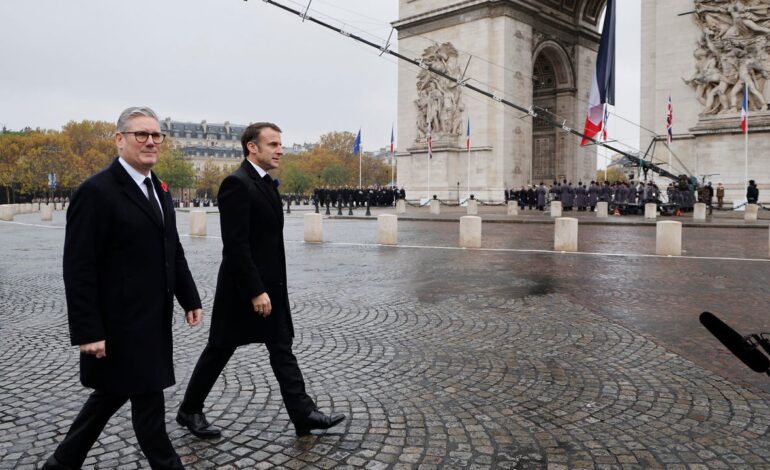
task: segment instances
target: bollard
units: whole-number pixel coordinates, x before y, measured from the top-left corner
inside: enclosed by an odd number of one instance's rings
[[[290,196],[287,200],[287,205],[286,214],[291,214],[291,205],[292,199]]]
[[[695,220],[699,220],[706,221],[706,215],[707,205],[704,203],[694,203],[693,218]]]
[[[41,221],[52,221],[53,211],[53,205],[51,204],[43,204],[40,211],[41,215]]]
[[[757,221],[758,215],[758,207],[760,207],[756,204],[747,204],[746,207],[744,216],[744,220],[747,221]]]
[[[430,202],[430,214],[434,214],[436,215],[440,214],[440,202],[436,199],[432,199]]]
[[[404,199],[400,199],[396,201],[396,213],[398,214],[402,214],[406,213],[406,202]]]
[[[680,222],[672,221],[661,221],[656,223],[656,254],[662,255],[681,256],[681,243],[682,225]]]
[[[471,199],[467,201],[467,214],[470,215],[477,215],[478,213],[478,201],[474,199]]]
[[[4,205],[0,205],[0,220],[9,221],[13,221],[15,213],[15,210],[12,204],[6,204]]]
[[[337,210],[338,208],[337,214],[338,216],[342,216],[343,215],[342,208],[342,201],[340,197],[337,202]]]
[[[322,221],[323,219],[321,214],[310,213],[304,215],[304,241],[308,243],[321,243],[323,240]]]
[[[507,202],[507,215],[512,216],[517,216],[518,214],[519,209],[516,201],[511,200]]]
[[[348,216],[350,216],[354,215],[353,210],[353,204],[352,197],[349,202],[348,209]]]
[[[576,252],[578,247],[578,218],[559,217],[555,220],[554,243],[554,250],[568,252]]]
[[[608,218],[609,209],[609,205],[608,202],[604,201],[599,201],[598,203],[597,201],[596,212],[596,216],[600,218]]]
[[[207,230],[206,223],[207,225],[206,212],[203,210],[190,210],[189,231],[191,236],[207,236]]]
[[[461,248],[480,248],[481,246],[482,219],[477,216],[462,216],[460,219],[460,239],[459,244]]]
[[[366,209],[365,216],[371,216],[370,207],[370,202],[368,198],[367,197],[366,204]]]
[[[645,209],[644,218],[647,219],[656,219],[657,215],[657,205],[654,203],[646,203],[645,205]]]
[[[330,202],[328,198],[326,201],[326,211],[325,215],[331,215],[330,208]]]
[[[553,217],[561,217],[562,215],[562,203],[559,201],[552,201],[551,203],[550,216]]]
[[[317,214],[319,214],[319,203],[317,199],[314,200],[315,212]]]
[[[62,209],[61,203],[58,202],[54,202],[54,210],[57,211]]]
[[[382,245],[397,245],[397,226],[398,220],[396,215],[388,214],[382,214],[377,217],[378,221],[378,243]]]

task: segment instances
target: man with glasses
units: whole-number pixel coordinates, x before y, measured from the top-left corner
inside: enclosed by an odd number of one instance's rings
[[[80,346],[80,380],[83,385],[94,390],[75,419],[67,435],[43,467],[47,469],[74,469],[82,466],[87,454],[111,416],[130,399],[132,422],[139,446],[153,469],[177,469],[184,468],[166,433],[163,389],[175,384],[172,357],[172,313],[174,295],[185,310],[187,323],[193,327],[200,322],[202,312],[200,299],[178,237],[173,206],[167,187],[150,171],[159,159],[159,146],[165,141],[156,115],[150,108],[127,108],[118,119],[115,141],[119,155],[108,168],[87,179],[74,194],[68,211],[64,247],[63,270],[71,344]]]

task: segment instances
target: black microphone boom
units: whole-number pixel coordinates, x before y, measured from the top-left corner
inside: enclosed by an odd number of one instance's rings
[[[770,360],[757,347],[758,342],[764,346],[765,339],[757,335],[753,335],[743,336],[723,322],[710,312],[703,312],[700,316],[700,321],[707,330],[713,335],[738,358],[745,364],[754,371],[760,373],[768,373],[770,376]]]

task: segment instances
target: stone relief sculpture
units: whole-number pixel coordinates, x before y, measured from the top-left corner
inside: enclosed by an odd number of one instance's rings
[[[418,142],[423,142],[427,140],[428,122],[431,127],[432,138],[437,141],[443,137],[458,137],[462,131],[462,114],[465,108],[461,100],[461,91],[456,81],[450,80],[425,70],[421,70],[417,77],[417,98],[415,102],[418,111],[417,116]],[[462,73],[457,61],[458,55],[456,48],[449,43],[434,45],[426,48],[422,55],[423,62],[434,69],[455,77],[459,78]]]
[[[732,114],[740,111],[745,87],[749,90],[749,110],[766,110],[770,101],[770,25],[770,5],[767,0],[695,0],[695,21],[702,31],[701,37],[694,52],[696,70],[692,77],[683,80],[695,89],[697,99],[703,106],[702,115]]]

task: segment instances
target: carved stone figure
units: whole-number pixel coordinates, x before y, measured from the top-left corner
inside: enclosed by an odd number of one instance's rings
[[[426,70],[421,70],[417,77],[418,98],[414,101],[418,111],[416,124],[418,131],[417,142],[426,142],[428,123],[431,127],[432,138],[436,140],[442,137],[458,137],[462,128],[462,114],[464,107],[461,101],[461,90],[456,81],[445,78]],[[458,51],[449,43],[432,45],[424,50],[422,57],[423,63],[435,70],[457,78],[461,76],[461,70],[457,63]]]
[[[694,54],[696,61],[696,73],[684,81],[695,89],[697,99],[703,106],[702,115],[732,114],[740,111],[744,90],[749,89],[749,110],[765,110],[768,106],[767,88],[770,75],[770,44],[766,36],[770,33],[770,4],[765,0],[695,0],[695,22],[701,28],[702,34]]]

